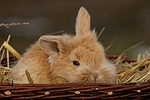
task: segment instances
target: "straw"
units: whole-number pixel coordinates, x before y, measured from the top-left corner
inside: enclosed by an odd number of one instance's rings
[[[18,59],[22,58],[21,57],[21,55],[11,46],[5,41],[3,44],[4,47],[10,52]]]
[[[25,73],[27,77],[29,84],[34,84],[33,81],[33,80],[30,75],[30,73],[26,70],[25,69]]]

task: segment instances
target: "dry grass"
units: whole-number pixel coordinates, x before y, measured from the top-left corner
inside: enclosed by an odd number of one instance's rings
[[[117,65],[118,67],[117,83],[119,84],[126,83],[130,83],[135,82],[137,83],[142,82],[146,82],[150,81],[150,55],[148,55],[148,56],[140,60],[138,60],[135,62],[131,63],[125,62],[126,63],[121,63]],[[118,62],[120,61],[115,61]]]
[[[11,37],[10,34],[5,42],[4,40],[4,42],[0,48],[0,81],[1,83],[10,82],[12,81],[11,76],[11,72],[10,72],[12,68],[14,65],[11,65],[10,61],[9,57],[10,59],[10,53],[18,59],[22,57],[21,56],[13,47],[9,45],[9,41]],[[1,63],[4,58],[6,58],[6,64],[2,65],[4,64]]]
[[[133,61],[127,60],[129,61],[125,61],[126,58],[125,55],[122,54],[112,61],[117,65],[118,70],[117,81],[116,83],[119,84],[126,83],[130,83],[134,82],[138,83],[142,82],[146,82],[150,81],[150,56],[148,52],[147,51],[144,57],[142,57],[142,54],[139,54],[136,60],[132,62]],[[4,66],[0,63],[0,82],[3,83],[8,82],[12,82],[11,75],[10,71],[15,64],[11,65],[9,59],[10,53],[18,59],[22,57],[21,56],[13,47],[9,45],[10,36],[8,36],[7,40],[4,42],[0,48],[0,61],[1,63],[4,57],[5,59],[6,57],[7,61],[6,66]],[[30,75],[27,70],[26,73],[26,74],[29,78],[30,76]],[[33,83],[33,81],[29,82],[32,83]]]
[[[2,26],[8,28],[12,26],[16,26],[20,25],[18,26],[23,25],[28,25],[30,23],[26,22],[21,22],[23,23],[10,23],[8,24],[4,23],[0,23],[0,28]]]

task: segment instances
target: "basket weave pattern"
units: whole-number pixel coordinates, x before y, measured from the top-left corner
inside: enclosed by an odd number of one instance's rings
[[[29,84],[0,84],[0,98],[2,99],[10,98],[15,100],[20,99],[38,99],[36,98],[43,99],[79,99],[86,99],[84,100],[91,99],[109,99],[114,100],[119,99],[117,100],[124,99],[143,99],[145,100],[149,98],[150,96],[150,83],[131,83],[127,84],[86,84],[83,85],[79,84],[65,84],[53,85],[37,84],[33,85]]]

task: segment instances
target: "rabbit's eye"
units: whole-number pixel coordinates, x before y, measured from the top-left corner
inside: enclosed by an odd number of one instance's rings
[[[73,65],[78,66],[81,64],[77,61],[75,59],[73,62]]]

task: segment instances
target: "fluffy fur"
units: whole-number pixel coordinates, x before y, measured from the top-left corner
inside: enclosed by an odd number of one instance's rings
[[[25,74],[25,70],[27,70],[30,74],[32,79],[35,84],[48,84],[69,83],[112,83],[115,81],[116,75],[116,66],[106,59],[103,47],[97,40],[97,37],[95,31],[91,31],[90,26],[90,16],[88,12],[82,7],[81,7],[78,13],[78,15],[76,21],[76,35],[74,36],[65,35],[59,36],[55,36],[49,35],[41,36],[37,42],[31,46],[23,56],[18,62],[12,71],[12,75],[14,82],[15,83],[19,83],[21,84],[25,83],[29,83],[27,79]],[[78,64],[74,64],[74,61],[78,62]]]

